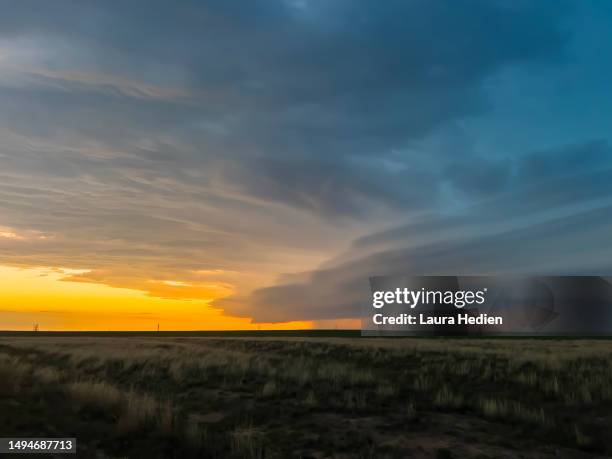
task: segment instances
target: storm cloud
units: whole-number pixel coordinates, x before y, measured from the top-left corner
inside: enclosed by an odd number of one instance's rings
[[[584,213],[585,228],[568,229],[565,238],[573,253],[583,237],[604,224],[591,207],[608,199],[609,133],[576,132],[571,141],[550,141],[525,130],[512,135],[521,145],[509,152],[502,137],[483,146],[480,122],[503,117],[503,110],[515,110],[516,97],[496,98],[527,82],[527,77],[509,78],[507,74],[552,75],[546,86],[568,88],[564,75],[589,42],[584,10],[567,2],[429,1],[200,1],[173,3],[157,1],[98,2],[58,1],[52,3],[0,1],[0,232],[16,236],[0,238],[0,264],[59,267],[83,270],[69,279],[140,289],[156,296],[196,298],[211,284],[231,296],[215,304],[228,312],[269,321],[306,318],[351,317],[352,293],[366,285],[368,273],[420,265],[420,270],[521,269],[533,262],[495,264],[504,253],[515,253],[513,234],[523,234],[533,245],[546,226]],[[506,128],[494,122],[486,128],[487,137]],[[301,295],[316,283],[320,296]],[[580,86],[572,95],[581,100]]]
[[[556,151],[536,152],[526,156],[516,164],[513,191],[448,214],[433,211],[416,222],[376,233],[357,239],[347,251],[329,260],[318,269],[288,277],[278,285],[257,290],[244,303],[253,305],[255,319],[264,321],[276,318],[298,317],[305,319],[359,317],[361,305],[369,301],[369,277],[389,275],[489,275],[595,275],[612,272],[612,248],[609,242],[612,226],[612,157],[609,145],[597,141]],[[598,158],[596,169],[588,160],[589,155]],[[577,166],[576,158],[585,158]],[[532,175],[535,167],[538,175]]]

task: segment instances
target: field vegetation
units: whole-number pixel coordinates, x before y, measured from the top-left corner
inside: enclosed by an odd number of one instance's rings
[[[118,458],[187,458],[191,457],[238,458],[320,458],[324,457],[393,458],[413,457],[436,458],[564,457],[575,458],[612,456],[612,341],[598,340],[366,339],[333,338],[93,337],[0,337],[0,428],[4,436],[78,437],[79,457]]]

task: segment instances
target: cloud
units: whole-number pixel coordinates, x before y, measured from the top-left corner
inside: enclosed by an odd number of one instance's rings
[[[0,224],[16,234],[45,236],[20,240],[0,236],[0,261],[6,265],[55,266],[88,271],[70,279],[140,289],[156,296],[186,298],[234,294],[219,304],[234,313],[274,320],[297,317],[349,317],[365,275],[388,264],[387,250],[396,266],[437,253],[441,260],[468,238],[504,237],[526,224],[536,232],[541,219],[568,218],[561,213],[569,202],[579,207],[607,196],[606,144],[597,142],[512,157],[478,149],[478,141],[457,141],[466,120],[486,116],[491,108],[486,86],[497,74],[516,65],[527,70],[562,63],[572,37],[568,30],[569,5],[565,2],[511,2],[470,0],[461,8],[451,0],[369,1],[225,1],[191,2],[131,1],[111,6],[106,2],[55,1],[52,6],[26,1],[5,3],[0,20]],[[545,169],[555,176],[544,186],[538,183]],[[350,251],[335,256],[361,235]],[[356,292],[339,299],[339,291]],[[392,223],[397,229],[380,232]]]
[[[561,24],[565,5],[472,1],[469,8],[457,8],[452,1],[395,1],[376,4],[366,1],[309,2],[303,5],[259,0],[252,2],[184,2],[180,6],[163,2],[127,2],[113,9],[103,2],[55,2],[53,8],[33,8],[27,1],[6,9],[0,24],[0,37],[5,37],[7,50],[36,49],[15,78],[26,83],[0,88],[4,107],[0,114],[3,125],[32,138],[83,138],[146,160],[165,155],[179,174],[183,168],[202,169],[229,188],[245,196],[301,208],[325,216],[363,216],[362,202],[394,208],[420,209],[438,201],[442,180],[436,176],[441,162],[451,165],[458,159],[436,155],[421,164],[414,164],[411,146],[455,119],[484,112],[486,103],[481,87],[486,78],[510,64],[557,59],[567,38]],[[160,148],[136,151],[135,145],[146,140]],[[474,166],[499,167],[480,158],[475,158]],[[466,190],[466,178],[454,177],[453,183]],[[396,168],[380,166],[385,159],[394,163]],[[174,140],[181,145],[168,145],[167,139]]]
[[[524,156],[514,164],[516,172],[512,193],[498,194],[491,199],[453,214],[435,212],[413,223],[357,239],[348,251],[329,260],[316,270],[286,277],[280,284],[256,290],[250,297],[241,299],[240,304],[248,304],[255,321],[284,320],[288,317],[310,320],[359,317],[361,305],[369,301],[369,277],[384,275],[496,275],[500,274],[533,275],[555,274],[576,275],[595,275],[612,271],[612,250],[608,243],[612,222],[612,163],[609,145],[599,140],[579,145],[566,146],[545,152],[535,152]],[[241,311],[239,304],[230,298],[216,302],[230,312]],[[581,157],[596,159],[575,163]],[[531,175],[535,167],[537,174]]]

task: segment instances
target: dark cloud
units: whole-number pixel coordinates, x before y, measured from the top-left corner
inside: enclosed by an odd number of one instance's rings
[[[447,167],[444,176],[455,190],[462,192],[470,196],[475,196],[479,197],[504,190],[507,186],[512,172],[511,167],[511,161],[507,159],[489,159],[472,155],[452,160]]]
[[[251,297],[242,299],[241,304],[251,305],[249,310],[257,321],[284,320],[289,317],[303,319],[347,318],[358,317],[361,305],[369,300],[369,276],[405,274],[418,275],[496,275],[500,274],[533,275],[555,274],[584,275],[612,272],[612,247],[609,243],[609,235],[612,230],[612,169],[609,163],[610,146],[600,140],[527,155],[517,163],[518,174],[512,193],[502,194],[455,214],[434,213],[414,223],[358,239],[348,251],[326,262],[320,269],[287,278],[277,285],[256,290]],[[576,158],[583,154],[595,158],[605,157],[607,161],[594,163],[576,165]],[[549,165],[532,177],[524,168],[535,163]],[[230,311],[240,311],[240,307],[231,299],[218,302]]]
[[[142,139],[177,138],[191,150],[176,148],[170,154],[188,168],[207,168],[247,195],[324,214],[363,215],[361,202],[417,210],[436,202],[442,182],[435,177],[445,161],[455,170],[450,182],[467,192],[489,191],[504,174],[503,165],[486,163],[482,158],[448,158],[438,155],[416,167],[408,147],[453,120],[481,112],[487,105],[480,87],[485,79],[509,64],[557,59],[567,38],[560,22],[567,7],[562,3],[497,2],[472,0],[459,9],[453,1],[338,1],[276,2],[259,0],[252,2],[221,1],[168,3],[131,1],[112,6],[104,2],[58,1],[46,8],[28,1],[5,4],[0,22],[0,35],[36,50],[40,56],[20,70],[32,83],[0,90],[5,104],[0,116],[5,126],[29,136],[76,135],[127,151]],[[395,161],[398,170],[392,171],[360,159],[362,155]],[[484,166],[493,170],[477,178],[468,172]],[[464,172],[451,165],[459,160]],[[421,184],[430,175],[428,186]]]
[[[585,143],[566,146],[562,148],[545,151],[540,151],[527,155],[521,159],[517,169],[518,180],[528,182],[534,182],[580,173],[586,173],[606,167],[612,167],[612,149],[604,140],[600,139]]]

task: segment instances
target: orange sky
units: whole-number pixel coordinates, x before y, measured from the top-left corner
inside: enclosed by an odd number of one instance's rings
[[[250,319],[229,316],[218,310],[207,305],[224,291],[223,286],[210,285],[208,296],[199,300],[158,298],[137,290],[111,287],[96,283],[67,281],[63,279],[78,272],[68,270],[45,268],[20,268],[0,266],[0,330],[31,330],[34,323],[38,323],[41,330],[155,330],[159,322],[161,330],[212,330],[263,329],[302,329],[316,326],[313,322],[296,322],[253,324]],[[181,288],[180,284],[169,283],[169,287]]]

